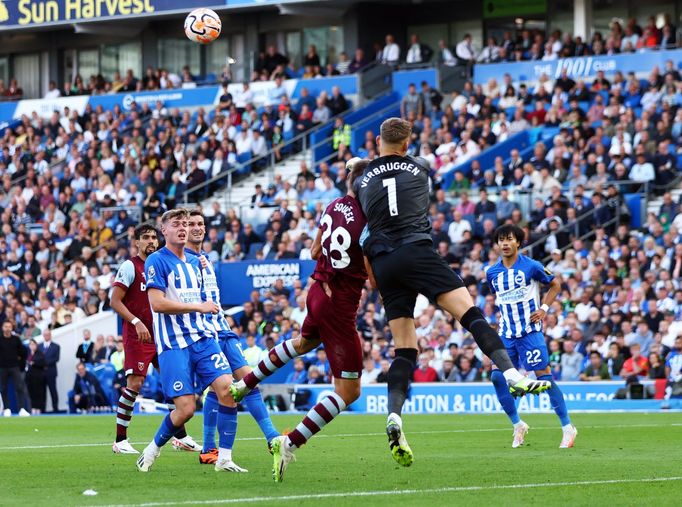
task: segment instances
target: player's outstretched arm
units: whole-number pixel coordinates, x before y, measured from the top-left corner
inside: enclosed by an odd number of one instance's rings
[[[211,301],[204,301],[200,303],[186,303],[170,300],[165,297],[165,293],[158,289],[148,288],[147,292],[151,308],[154,312],[174,315],[195,312],[217,314],[220,310],[220,306]]]
[[[151,334],[144,324],[134,315],[130,312],[122,301],[125,296],[126,292],[122,287],[115,285],[113,288],[111,296],[111,308],[124,320],[134,325],[137,333],[138,339],[143,342],[149,342],[153,341]]]

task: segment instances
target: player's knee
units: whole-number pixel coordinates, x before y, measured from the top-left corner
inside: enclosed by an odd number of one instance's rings
[[[237,406],[237,405],[229,391],[229,384],[225,384],[225,386],[221,386],[219,389],[215,389],[216,395],[218,398],[220,404],[232,408]]]
[[[128,388],[134,391],[139,393],[142,387],[145,378],[137,375],[129,375],[126,383]]]
[[[337,393],[343,400],[347,407],[352,403],[358,399],[361,393],[361,385],[359,381],[357,382],[346,382],[344,385],[337,389]]]

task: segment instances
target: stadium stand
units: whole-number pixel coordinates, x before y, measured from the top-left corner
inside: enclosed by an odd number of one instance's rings
[[[383,118],[401,114],[414,124],[410,153],[424,157],[432,167],[432,237],[439,253],[459,272],[489,321],[496,324],[495,301],[484,283],[484,269],[499,258],[490,234],[499,223],[512,222],[527,231],[524,248],[562,278],[563,292],[548,314],[546,330],[556,379],[576,380],[601,367],[591,355],[596,350],[611,379],[633,376],[623,365],[631,356],[630,345],[639,344],[647,366],[636,375],[661,378],[661,365],[679,333],[682,314],[682,83],[676,60],[641,77],[626,71],[587,80],[543,76],[538,81],[514,82],[508,76],[479,85],[470,81],[451,95],[421,79],[361,106],[345,103],[342,93],[312,90],[294,102],[284,91],[281,74],[304,77],[357,71],[369,65],[362,54],[324,70],[313,59],[302,69],[289,68],[267,51],[253,78],[273,81],[282,92],[275,103],[260,105],[249,101],[248,85],[238,98],[225,90],[216,108],[189,110],[134,103],[128,109],[86,106],[84,114],[66,109],[47,119],[28,115],[0,130],[0,213],[0,320],[11,322],[22,341],[109,309],[108,291],[117,266],[128,255],[132,229],[140,220],[156,220],[164,210],[182,203],[203,203],[209,226],[205,248],[214,263],[253,260],[308,259],[324,204],[345,193],[345,162],[353,156],[376,157],[375,135]],[[456,48],[441,47],[429,57],[442,63],[484,64],[630,52],[645,48],[677,46],[669,19],[661,29],[614,23],[608,35],[595,34],[590,42],[555,32],[546,37],[527,31],[475,51],[466,37]],[[286,288],[279,280],[244,303],[231,320],[252,363],[281,340],[297,336],[305,313],[305,281]],[[420,301],[414,315],[422,353],[441,381],[452,381],[464,362],[468,380],[489,379],[491,365],[465,331],[427,301]],[[368,362],[366,378],[381,382],[394,351],[378,293],[367,285],[358,310],[358,327]],[[216,82],[217,76],[170,75],[150,67],[141,79],[129,74],[109,82],[96,76],[58,89],[55,82],[49,88],[52,96],[168,89],[189,81]],[[256,185],[245,209],[237,201],[227,210],[215,196],[231,178],[252,182],[271,162],[298,155],[296,172],[275,175],[272,183]],[[391,36],[377,58],[403,69],[428,62],[426,47],[413,37],[403,57]],[[290,378],[304,384],[331,380],[324,354],[312,353],[292,368]],[[115,400],[116,368],[94,348],[88,369],[98,380],[106,400]],[[15,79],[0,94],[11,101],[22,97]],[[156,398],[159,381],[150,375],[146,393]]]

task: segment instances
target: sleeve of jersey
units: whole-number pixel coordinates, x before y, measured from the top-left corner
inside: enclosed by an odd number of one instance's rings
[[[555,276],[550,270],[537,261],[533,261],[533,273],[532,278],[538,281],[543,284],[549,284],[554,280]]]
[[[133,262],[129,260],[127,260],[122,263],[117,272],[112,286],[117,286],[127,290],[131,286],[134,281],[135,277],[135,268]]]
[[[158,256],[152,255],[146,260],[145,265],[146,280],[145,281],[147,289],[157,289],[162,291],[165,293],[167,289],[167,274],[163,263]]]
[[[489,265],[485,270],[486,281],[488,285],[489,289],[492,294],[495,294],[495,289],[491,281],[492,280],[491,273],[491,268]]]

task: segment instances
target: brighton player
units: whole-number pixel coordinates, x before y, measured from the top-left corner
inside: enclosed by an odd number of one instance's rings
[[[220,294],[215,271],[202,250],[203,241],[206,233],[205,222],[203,215],[200,210],[192,210],[189,214],[189,234],[186,250],[187,256],[197,256],[202,266],[202,274],[204,282],[204,290],[208,299],[220,305]],[[205,318],[209,327],[214,329],[219,341],[220,347],[228,361],[234,379],[241,379],[251,371],[241,349],[238,336],[233,332],[221,311],[216,314],[206,314]],[[216,419],[218,411],[218,400],[215,393],[211,390],[206,395],[203,409],[204,421],[204,434],[203,449],[199,460],[201,464],[212,464],[216,462],[218,453],[215,443]],[[279,434],[273,425],[266,407],[259,390],[254,388],[244,399],[247,408],[261,429],[268,444]]]
[[[281,482],[288,464],[294,459],[294,451],[299,448],[361,395],[360,377],[362,370],[362,350],[355,319],[362,289],[367,278],[363,255],[359,242],[366,221],[351,188],[354,180],[367,166],[368,161],[355,158],[348,162],[349,174],[347,181],[348,191],[347,195],[330,202],[321,218],[319,231],[312,248],[312,254],[317,263],[312,277],[315,281],[310,288],[306,301],[308,312],[301,329],[301,337],[285,341],[274,347],[252,372],[229,388],[237,401],[256,388],[257,384],[295,357],[310,351],[323,342],[334,378],[335,391],[319,401],[307,414],[299,425],[290,434],[275,438],[272,447],[274,460],[273,477],[276,482]]]
[[[154,226],[146,222],[137,226],[134,231],[134,245],[138,253],[121,264],[114,279],[111,297],[111,308],[123,319],[124,371],[127,383],[118,401],[116,421],[116,439],[112,447],[113,453],[140,454],[127,440],[127,430],[131,420],[135,402],[145,379],[150,363],[158,368],[157,354],[152,333],[152,314],[147,296],[144,272],[144,264],[148,256],[155,252],[159,245],[157,232]],[[173,440],[173,446],[178,449],[200,452],[201,448],[187,435],[183,426]]]
[[[175,402],[175,409],[166,416],[156,434],[137,461],[137,469],[147,473],[158,456],[161,449],[193,415],[195,409],[194,380],[195,376],[203,390],[211,384],[219,400],[217,423],[219,438],[218,460],[215,465],[215,471],[247,472],[232,461],[232,448],[235,440],[237,421],[237,408],[229,393],[230,376],[227,361],[216,340],[214,330],[207,327],[204,314],[216,314],[222,309],[215,302],[204,300],[203,281],[200,262],[196,256],[188,256],[185,251],[188,235],[189,212],[184,209],[174,209],[163,214],[161,220],[161,230],[167,245],[149,256],[145,263],[147,292],[153,315],[154,338],[156,342],[164,394]]]
[[[411,466],[414,457],[403,432],[401,413],[407,395],[409,380],[415,368],[417,353],[417,339],[414,322],[414,309],[417,296],[421,293],[447,311],[469,331],[482,351],[498,364],[508,384],[508,388],[516,397],[528,393],[537,394],[549,388],[550,382],[527,379],[514,367],[500,339],[476,306],[462,280],[434,250],[428,214],[430,205],[429,192],[429,165],[425,160],[406,155],[412,131],[411,123],[399,118],[389,118],[382,123],[377,141],[380,156],[369,163],[363,174],[355,180],[354,189],[368,222],[369,235],[363,242],[363,250],[371,265],[384,305],[395,347],[395,358],[388,371],[388,415],[386,429],[389,445],[393,457],[401,466]]]
[[[495,232],[493,239],[500,249],[502,258],[487,269],[486,276],[489,287],[496,298],[496,304],[500,311],[500,325],[498,331],[510,357],[515,366],[534,372],[538,380],[552,382],[547,392],[553,409],[561,421],[563,432],[560,448],[573,448],[577,432],[569,417],[563,395],[559,387],[552,379],[548,351],[543,330],[543,320],[549,308],[562,289],[558,279],[540,263],[518,252],[524,237],[524,231],[518,226],[508,224],[500,226]],[[514,399],[509,392],[506,381],[500,370],[496,369],[490,375],[499,401],[514,426],[512,448],[522,446],[529,427],[519,416]],[[540,284],[550,286],[540,305]]]

